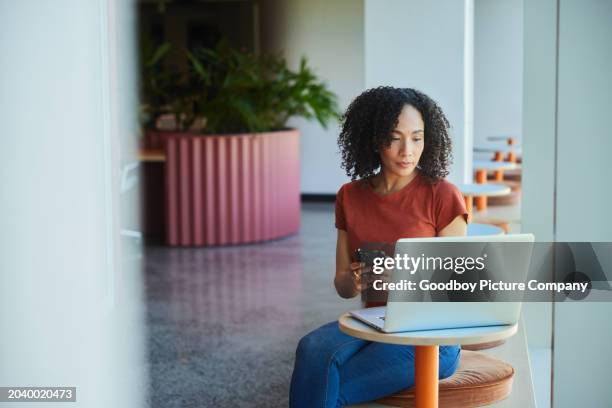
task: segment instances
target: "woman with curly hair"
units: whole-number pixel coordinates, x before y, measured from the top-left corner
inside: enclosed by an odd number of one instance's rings
[[[361,281],[362,274],[368,271],[363,263],[356,262],[355,251],[370,242],[394,244],[399,238],[466,235],[467,213],[463,199],[457,188],[445,179],[451,159],[451,143],[448,120],[436,102],[418,90],[380,87],[365,91],[352,102],[343,117],[343,123],[338,142],[341,150],[343,167],[353,181],[342,186],[336,197],[336,223],[337,232],[335,288],[342,298],[353,298],[369,287],[370,282]],[[413,371],[407,368],[414,365],[414,347],[370,342],[342,334],[336,321],[322,326],[302,338],[298,344],[290,394],[290,407],[330,408],[374,400],[412,386],[414,382]],[[459,362],[460,346],[440,346],[439,378],[445,378],[453,374]]]

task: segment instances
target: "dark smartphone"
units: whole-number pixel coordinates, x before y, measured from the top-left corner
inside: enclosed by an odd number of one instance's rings
[[[362,274],[362,281],[366,280],[370,283],[378,277],[371,270],[374,264],[374,259],[380,257],[384,258],[387,256],[384,250],[367,250],[359,248],[355,253],[355,257],[358,262],[362,262],[371,269],[369,271]],[[372,287],[368,287],[367,289],[361,292],[361,300],[367,304],[384,304],[387,299],[387,293],[383,291],[375,291]]]
[[[367,266],[371,267],[374,263],[374,259],[379,257],[386,258],[386,253],[381,250],[367,250],[359,248],[355,253],[355,257],[358,262],[363,262]]]

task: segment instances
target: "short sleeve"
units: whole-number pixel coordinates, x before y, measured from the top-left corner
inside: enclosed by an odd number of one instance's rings
[[[435,223],[436,233],[438,233],[451,223],[456,217],[462,215],[467,222],[468,215],[464,200],[460,192],[456,186],[446,180],[442,180],[437,184],[435,200]]]
[[[336,195],[335,208],[335,225],[337,229],[347,230],[346,223],[344,208],[344,186],[339,189]]]

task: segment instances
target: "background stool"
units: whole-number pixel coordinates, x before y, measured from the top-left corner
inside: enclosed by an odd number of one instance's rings
[[[520,189],[519,191],[512,191],[508,194],[503,196],[495,196],[489,197],[487,205],[491,206],[507,206],[516,205],[520,202],[521,194]]]

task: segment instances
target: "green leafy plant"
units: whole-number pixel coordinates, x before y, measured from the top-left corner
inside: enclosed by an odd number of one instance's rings
[[[156,47],[148,39],[144,39],[141,44],[140,49],[140,78],[141,100],[140,113],[142,125],[146,128],[154,128],[156,119],[167,112],[165,106],[169,104],[172,98],[172,88],[175,81],[173,74],[163,67],[162,62],[163,59],[170,49],[170,43],[164,43]]]
[[[184,131],[201,122],[198,126],[203,133],[236,133],[270,131],[284,128],[289,118],[295,116],[316,120],[325,128],[331,120],[339,118],[337,98],[315,74],[304,57],[296,71],[290,70],[283,58],[273,55],[261,56],[231,47],[223,40],[214,49],[200,48],[186,53],[190,68],[187,78],[182,80],[180,75],[168,72],[162,67],[161,61],[168,50],[166,45],[159,46],[157,50],[149,49],[142,59],[142,91],[144,114],[143,126],[153,129],[158,118],[164,114],[173,114],[178,129]]]

